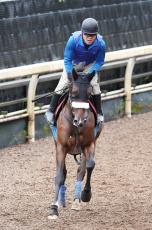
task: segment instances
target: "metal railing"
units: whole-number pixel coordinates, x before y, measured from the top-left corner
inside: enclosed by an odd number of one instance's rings
[[[60,75],[60,71],[62,71],[63,67],[63,60],[58,60],[60,61],[55,61],[36,64],[19,67],[17,67],[0,70],[0,81],[3,80],[0,84],[0,89],[4,89],[23,86],[24,85],[28,85],[28,91],[27,98],[23,99],[27,101],[27,107],[26,109],[8,113],[0,116],[0,123],[11,121],[17,119],[28,117],[28,138],[29,142],[33,142],[35,139],[35,115],[38,114],[44,113],[48,107],[48,104],[41,107],[35,107],[35,105],[32,101],[37,96],[35,95],[37,86],[39,82],[59,79]],[[134,87],[132,87],[132,78],[136,78],[140,76],[136,75],[133,75],[133,70],[136,63],[140,63],[152,60],[152,45],[147,46],[139,47],[129,49],[116,51],[107,53],[105,59],[105,63],[102,68],[103,70],[110,69],[123,66],[126,66],[125,75],[123,79],[115,79],[111,81],[124,81],[124,86],[122,89],[113,91],[112,92],[102,93],[102,100],[108,100],[110,99],[125,96],[125,112],[126,116],[131,117],[131,94],[152,90],[152,83],[150,83]],[[152,71],[147,73],[151,76]],[[39,77],[40,74],[46,74],[44,75]],[[3,81],[8,80],[5,82]]]

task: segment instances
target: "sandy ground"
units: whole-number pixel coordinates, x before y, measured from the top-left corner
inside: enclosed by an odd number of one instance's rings
[[[96,151],[96,165],[92,179],[92,187],[93,195],[92,200],[89,205],[82,204],[82,210],[78,212],[71,210],[71,206],[77,167],[72,156],[67,156],[67,165],[68,173],[66,182],[67,188],[67,207],[60,210],[60,217],[57,221],[47,219],[49,205],[52,200],[54,187],[55,165],[55,150],[53,141],[48,138],[37,141],[33,144],[25,144],[0,150],[0,230],[40,230],[61,229],[102,230],[152,230],[152,112],[134,116],[130,119],[125,118],[106,123],[104,131],[98,141]]]

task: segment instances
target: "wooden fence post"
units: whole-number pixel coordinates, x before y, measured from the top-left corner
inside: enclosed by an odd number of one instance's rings
[[[132,76],[134,67],[136,60],[135,62],[135,58],[130,58],[127,65],[125,73],[124,92],[125,90],[125,115],[130,118],[131,118],[131,90]]]
[[[28,121],[28,142],[31,143],[29,142],[34,142],[35,140],[35,118],[34,107],[35,103],[31,101],[35,99],[35,95],[38,81],[38,75],[32,75],[29,85],[28,89],[27,104]]]

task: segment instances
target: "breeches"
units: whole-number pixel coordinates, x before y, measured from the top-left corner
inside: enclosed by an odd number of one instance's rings
[[[65,89],[68,85],[68,80],[67,73],[65,69],[65,67],[64,67],[61,77],[55,90],[56,93],[58,94],[62,94],[64,91],[64,87]],[[93,89],[92,90],[92,95],[94,95],[101,94],[100,87],[98,81],[98,75],[97,72],[93,78],[90,83]],[[91,65],[95,64],[94,63],[92,64],[87,65],[89,66],[85,66],[83,71],[84,73],[88,73],[88,71],[91,66]],[[77,69],[77,65],[73,66],[76,68],[74,69]]]

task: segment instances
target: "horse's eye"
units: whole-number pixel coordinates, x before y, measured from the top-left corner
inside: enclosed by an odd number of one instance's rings
[[[74,99],[78,98],[78,94],[72,94],[72,98]]]
[[[76,90],[72,92],[72,98],[78,98],[79,94],[78,90]]]

